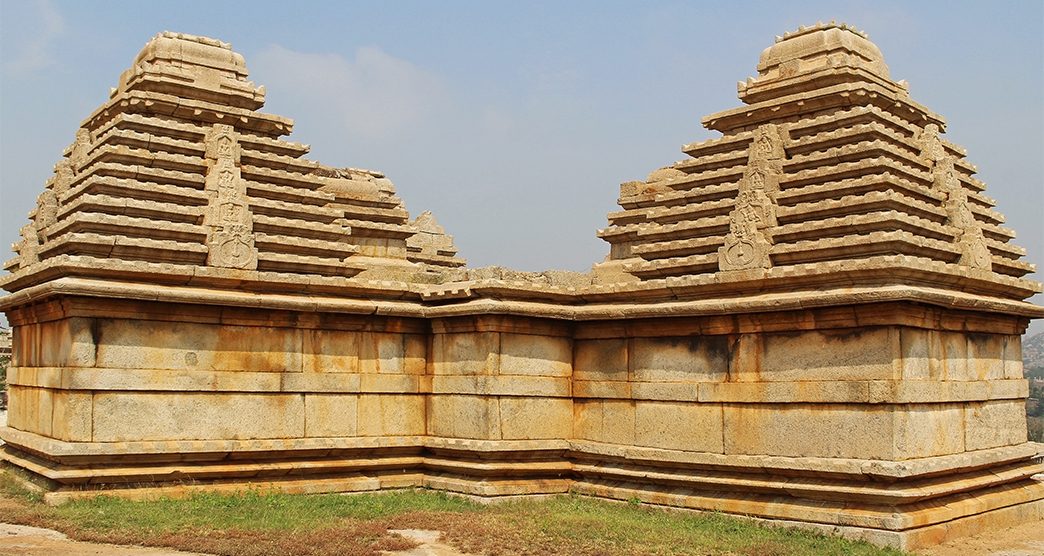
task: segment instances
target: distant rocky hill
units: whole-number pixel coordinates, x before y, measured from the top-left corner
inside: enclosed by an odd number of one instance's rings
[[[1044,378],[1044,331],[1025,339],[1022,345],[1022,350],[1025,374],[1028,377]]]

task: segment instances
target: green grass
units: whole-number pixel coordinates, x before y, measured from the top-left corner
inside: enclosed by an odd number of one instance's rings
[[[248,491],[232,495],[199,493],[187,498],[132,501],[109,497],[96,497],[49,508],[5,474],[0,477],[0,521],[55,528],[75,538],[100,542],[155,545],[228,556],[370,554],[409,548],[413,544],[386,531],[401,528],[431,529],[445,532],[444,541],[470,553],[496,555],[597,555],[601,554],[758,556],[795,555],[898,555],[903,553],[866,544],[797,530],[759,526],[753,522],[720,514],[674,511],[632,503],[616,503],[572,495],[541,499],[525,499],[486,506],[452,495],[422,489],[348,495],[293,495]]]
[[[901,553],[862,543],[791,529],[759,526],[754,522],[717,513],[670,510],[631,503],[623,504],[576,496],[563,496],[541,501],[524,500],[494,506],[487,511],[508,521],[510,530],[533,543],[540,543],[551,553],[555,546],[570,546],[575,553],[702,554],[800,555],[881,555]],[[477,551],[481,551],[481,546],[471,546]]]
[[[55,515],[74,522],[83,528],[99,531],[125,529],[151,531],[174,531],[193,528],[256,530],[305,530],[322,528],[342,519],[372,520],[412,511],[445,512],[476,511],[479,506],[464,499],[433,491],[413,490],[371,494],[343,495],[334,494],[305,496],[251,491],[230,495],[198,493],[184,499],[165,498],[146,502],[139,502],[110,497],[100,497],[70,502],[54,508]]]

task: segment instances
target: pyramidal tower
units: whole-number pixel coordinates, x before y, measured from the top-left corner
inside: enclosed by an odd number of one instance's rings
[[[941,286],[1005,298],[1025,299],[1040,287],[1021,278],[1035,267],[1019,260],[1026,251],[1010,243],[1015,234],[1007,228],[962,148],[944,139],[945,119],[910,98],[907,83],[893,81],[879,49],[861,32],[843,24],[828,23],[785,34],[761,54],[756,76],[737,85],[743,106],[704,117],[703,126],[722,133],[721,137],[684,146],[688,159],[652,173],[646,181],[623,183],[619,201],[623,210],[609,215],[610,226],[598,234],[611,245],[611,264],[642,280],[684,276],[690,282],[781,284],[790,289],[842,282],[897,282]]]
[[[377,171],[330,167],[302,158],[310,147],[280,138],[292,132],[292,120],[261,112],[266,91],[250,82],[244,59],[226,43],[207,38],[167,32],[152,39],[123,74],[108,101],[85,120],[59,162],[15,248],[18,255],[4,266],[16,276],[6,281],[8,289],[27,286],[54,274],[135,277],[166,283],[215,283],[232,279],[255,283],[301,283],[280,274],[308,275],[316,279],[353,276],[368,269],[422,271],[406,260],[406,239],[417,233],[390,180]]]
[[[611,245],[608,258],[588,272],[524,272],[497,267],[468,269],[447,231],[427,211],[411,219],[389,180],[378,171],[329,167],[304,158],[308,146],[287,141],[291,120],[261,112],[265,91],[249,82],[243,58],[217,40],[163,32],[146,45],[106,102],[82,123],[45,187],[0,282],[0,306],[13,326],[8,425],[0,429],[0,456],[56,503],[97,494],[131,496],[256,488],[315,493],[425,487],[486,497],[575,493],[751,516],[908,549],[1018,523],[1044,521],[1044,446],[1027,440],[1021,334],[1044,309],[1024,300],[1042,288],[1024,276],[1032,271],[960,147],[946,140],[944,119],[911,99],[905,83],[893,81],[878,48],[852,27],[830,23],[789,32],[762,53],[755,77],[738,85],[742,107],[707,116],[702,123],[722,136],[683,147],[687,159],[620,186],[620,206],[599,235]]]

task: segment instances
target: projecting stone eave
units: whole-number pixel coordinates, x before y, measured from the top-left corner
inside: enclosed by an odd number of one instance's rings
[[[760,78],[751,78],[737,83],[737,91],[740,100],[748,105],[777,98],[788,95],[826,87],[840,83],[863,82],[876,85],[892,91],[901,96],[908,95],[906,84],[894,82],[860,67],[847,66],[837,67],[832,66],[791,77],[770,79]]]
[[[965,312],[969,319],[992,314],[1029,319],[1044,317],[1044,309],[1028,302],[959,293],[927,286],[891,285],[822,287],[814,290],[722,296],[704,296],[687,290],[683,284],[672,285],[672,295],[664,296],[662,284],[643,283],[633,288],[619,288],[609,284],[583,290],[496,280],[485,280],[428,287],[391,282],[353,280],[339,284],[337,289],[312,288],[305,284],[291,292],[265,294],[188,284],[156,288],[156,284],[128,282],[64,274],[59,278],[0,297],[0,312],[58,297],[70,300],[69,309],[75,311],[76,299],[107,298],[166,303],[181,303],[297,311],[328,311],[345,314],[378,315],[414,318],[433,318],[508,315],[572,322],[673,317],[727,316],[836,308],[839,318],[847,318],[853,306],[881,306],[882,324],[907,309],[933,307],[940,310]],[[795,322],[795,326],[817,326],[825,323]]]
[[[81,128],[94,129],[103,125],[110,119],[121,113],[140,114],[149,114],[161,117],[171,117],[207,125],[218,124],[234,125],[239,131],[258,133],[264,136],[276,136],[287,135],[292,132],[294,123],[293,119],[277,115],[206,101],[184,98],[171,94],[135,90],[122,93],[109,100],[93,112],[81,122]]]
[[[890,112],[897,112],[906,119],[921,126],[934,124],[945,130],[945,119],[907,96],[872,83],[855,82],[839,84],[813,91],[793,94],[711,114],[700,120],[705,128],[726,133],[768,123],[778,123],[788,118],[822,110],[871,105],[876,105]]]
[[[301,295],[357,300],[349,303],[409,303],[399,308],[417,317],[429,306],[455,305],[459,314],[486,313],[500,314],[531,313],[550,318],[605,318],[615,305],[629,313],[653,314],[668,303],[672,312],[687,313],[686,305],[695,303],[699,314],[781,310],[787,307],[820,307],[903,301],[971,311],[1012,314],[1028,318],[1044,318],[1044,308],[1022,300],[1042,291],[1041,284],[963,267],[902,256],[875,257],[857,261],[837,261],[749,271],[664,278],[633,282],[594,283],[569,285],[535,281],[525,273],[504,270],[506,278],[467,279],[437,284],[349,277],[339,277],[165,264],[61,255],[0,278],[0,289],[15,292],[0,298],[0,310],[45,295],[120,295],[123,287],[157,296],[168,288],[177,299],[189,300],[193,295],[240,296],[248,304],[278,302],[289,290]],[[468,271],[462,269],[455,271],[479,276],[484,269]],[[593,304],[604,306],[599,310],[584,307]],[[576,279],[591,276],[570,272]]]

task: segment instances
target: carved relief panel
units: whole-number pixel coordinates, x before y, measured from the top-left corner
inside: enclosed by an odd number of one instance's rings
[[[719,269],[723,271],[771,267],[770,250],[772,245],[771,236],[767,229],[777,225],[775,196],[778,192],[783,160],[785,156],[781,131],[777,125],[767,124],[758,128],[749,147],[748,162],[744,175],[740,182],[735,206],[729,216],[729,233],[725,236],[724,244],[719,250]]]
[[[252,225],[252,216],[240,170],[240,147],[232,126],[215,123],[206,137],[206,155],[208,168],[206,186],[209,202],[204,218],[204,223],[208,228],[208,266],[253,270],[257,268],[257,252],[255,247]]]

